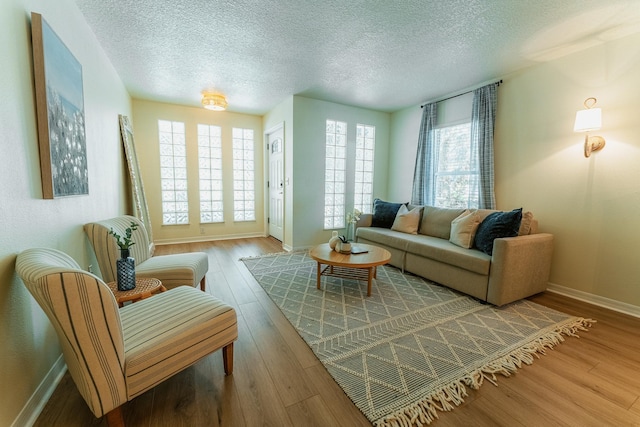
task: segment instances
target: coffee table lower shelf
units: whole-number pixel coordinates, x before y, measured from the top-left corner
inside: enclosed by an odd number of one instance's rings
[[[390,252],[385,249],[368,244],[358,243],[358,246],[365,252],[357,254],[347,254],[336,252],[327,243],[312,248],[309,253],[310,257],[317,262],[317,288],[321,290],[321,276],[329,276],[357,280],[367,280],[367,296],[371,296],[372,284],[372,279],[376,278],[377,266],[383,265],[389,262],[391,256]],[[323,270],[323,265],[326,266]]]
[[[321,284],[320,277],[323,276],[334,277],[362,281],[367,281],[367,296],[371,296],[371,289],[372,279],[376,277],[376,267],[360,268],[326,265],[322,270],[321,263],[318,263],[319,272],[318,273],[317,288],[321,290]]]

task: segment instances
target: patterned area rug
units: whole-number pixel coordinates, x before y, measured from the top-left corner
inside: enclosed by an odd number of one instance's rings
[[[477,390],[485,379],[496,385],[496,373],[508,376],[524,364],[532,364],[534,357],[564,340],[564,335],[574,336],[578,330],[586,330],[594,321],[570,316],[525,300],[497,308],[415,276],[401,273],[398,269],[389,266],[379,267],[371,298],[366,296],[366,282],[327,277],[322,278],[322,290],[316,289],[316,263],[305,251],[243,259],[246,266],[350,398],[375,426],[417,426],[430,423],[438,416],[436,411],[449,411],[460,405],[467,394],[466,386]]]

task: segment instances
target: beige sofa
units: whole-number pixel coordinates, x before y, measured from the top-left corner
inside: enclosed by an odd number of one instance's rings
[[[524,213],[519,236],[494,239],[492,256],[474,248],[468,249],[455,245],[449,241],[451,230],[451,221],[458,217],[465,209],[444,209],[427,206],[422,209],[420,222],[417,234],[409,234],[385,228],[371,227],[373,216],[369,214],[362,215],[356,226],[356,241],[383,247],[391,252],[390,264],[401,269],[499,306],[542,292],[547,288],[553,247],[553,235],[546,233],[538,233],[538,224],[530,212]],[[494,210],[478,210],[478,215],[481,221]]]

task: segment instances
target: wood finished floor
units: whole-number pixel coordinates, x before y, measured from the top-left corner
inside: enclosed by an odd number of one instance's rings
[[[239,338],[235,345],[233,375],[225,378],[220,350],[125,405],[122,410],[128,427],[272,426],[371,426],[325,370],[323,366],[238,259],[281,251],[281,244],[270,237],[164,246],[157,247],[158,254],[198,251],[208,252],[210,267],[207,277],[207,291],[235,307],[238,314]],[[571,338],[510,377],[498,376],[498,387],[486,382],[478,391],[471,390],[463,405],[448,413],[442,413],[432,426],[640,426],[640,320],[552,293],[543,293],[530,300],[573,315],[596,319],[598,323],[587,332],[580,332],[581,338]],[[95,418],[82,399],[67,372],[36,422],[35,426],[106,426],[106,420]]]

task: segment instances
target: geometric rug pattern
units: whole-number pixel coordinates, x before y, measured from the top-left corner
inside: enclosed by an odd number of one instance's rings
[[[462,403],[467,393],[466,387],[478,388],[485,379],[495,384],[496,374],[509,375],[525,363],[530,364],[534,357],[564,340],[563,336],[574,335],[592,324],[593,320],[574,317],[523,299],[502,307],[485,304],[465,295],[389,266],[378,267],[371,297],[367,297],[367,282],[323,276],[321,291],[316,288],[316,262],[304,251],[244,259],[245,265],[349,397],[371,422],[378,426],[416,426],[428,424],[437,417],[437,411],[447,411]]]

